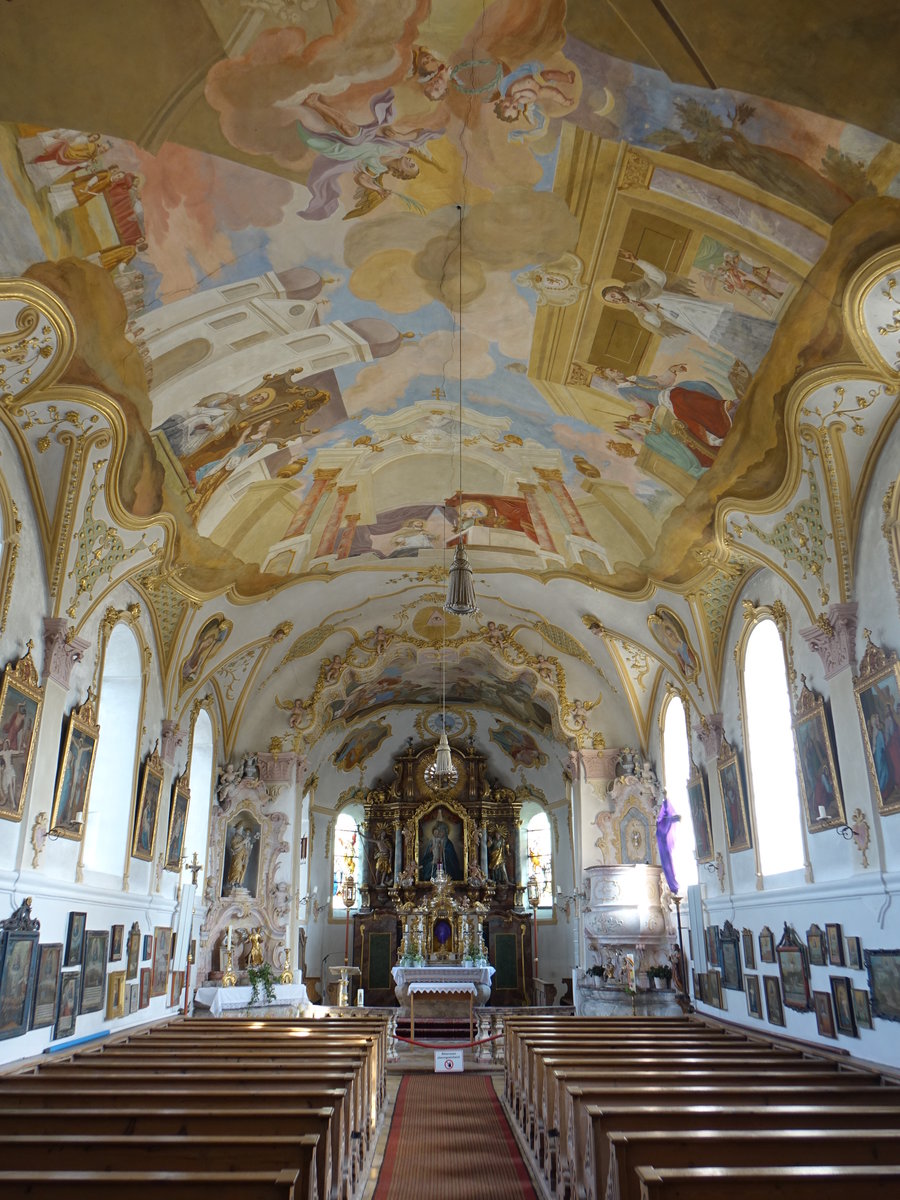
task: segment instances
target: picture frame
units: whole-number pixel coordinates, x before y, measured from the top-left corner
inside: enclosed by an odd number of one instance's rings
[[[711,824],[708,790],[702,770],[691,759],[690,766],[690,773],[687,783],[688,798],[694,834],[695,857],[698,863],[702,864],[713,861],[715,852]]]
[[[156,746],[142,765],[137,800],[135,807],[135,820],[132,839],[131,856],[143,861],[152,861],[164,781],[164,768]]]
[[[744,961],[744,966],[746,970],[755,970],[756,966],[756,962],[754,938],[751,930],[747,928],[743,928],[741,936]]]
[[[870,1030],[874,1029],[872,1017],[869,993],[866,989],[854,988],[852,990],[854,1012],[857,1028]]]
[[[719,951],[719,938],[720,932],[718,926],[708,926],[705,930],[707,957],[708,966],[718,968],[720,964]]]
[[[727,1009],[722,987],[722,975],[718,970],[714,970],[709,973],[711,1004],[721,1010]]]
[[[63,943],[44,943],[38,945],[38,951],[34,997],[30,1028],[37,1029],[53,1026],[57,1019],[63,951]]]
[[[151,971],[151,997],[165,996],[172,942],[172,928],[154,927],[154,948]]]
[[[870,631],[865,630],[866,646],[860,665],[859,675],[854,678],[854,689],[867,763],[879,813],[886,815],[900,811],[900,780],[893,769],[891,748],[900,737],[900,728],[895,717],[900,707],[900,667],[896,653],[886,651],[872,643]],[[890,732],[884,729],[889,717],[892,728]],[[895,752],[900,753],[900,745]]]
[[[770,1024],[784,1027],[786,1023],[779,980],[778,976],[770,975],[763,976],[767,1019]]]
[[[38,675],[31,656],[32,643],[29,639],[25,656],[4,668],[0,693],[0,818],[13,821],[21,821],[32,768],[43,701],[43,690],[38,684]]]
[[[108,954],[109,930],[88,930],[85,934],[85,950],[82,971],[82,989],[79,1007],[79,1014],[102,1011],[105,999],[105,985]]]
[[[846,825],[844,802],[833,751],[833,741],[823,698],[808,688],[805,675],[801,675],[801,690],[792,724],[799,790],[808,832],[813,833]]]
[[[859,971],[864,969],[862,945],[860,937],[854,936],[847,936],[845,939],[847,959],[847,967],[852,970]]]
[[[815,923],[806,931],[809,965],[823,966],[827,963],[826,955],[825,936],[823,930]]]
[[[110,936],[109,961],[116,962],[122,959],[124,943],[124,925],[119,924],[111,927]]]
[[[764,926],[759,935],[760,962],[764,963],[773,964],[776,962],[774,933],[768,926]]]
[[[151,998],[151,990],[152,969],[149,967],[143,967],[140,973],[139,1009],[143,1009],[149,1006]]]
[[[744,790],[737,751],[723,738],[722,751],[717,761],[717,769],[721,793],[728,851],[734,853],[752,848],[751,830],[745,790]]]
[[[125,1015],[126,987],[125,974],[123,970],[108,973],[106,981],[106,1000],[105,1019],[110,1020],[119,1018]]]
[[[100,731],[96,721],[92,693],[89,688],[88,696],[83,704],[74,708],[68,718],[55,789],[50,825],[63,838],[77,841],[81,840],[87,815],[90,789]]]
[[[146,961],[152,958],[153,950],[153,934],[147,934],[143,936],[141,960]]]
[[[86,912],[69,912],[63,967],[80,966],[83,960],[84,950],[84,937],[86,925]]]
[[[869,982],[869,991],[872,1016],[892,1021],[900,1021],[900,949],[879,949],[877,950],[865,950],[864,955]]]
[[[131,926],[127,940],[126,951],[126,980],[136,979],[138,972],[138,967],[141,945],[141,936],[138,922],[134,922]]]
[[[806,948],[791,927],[786,922],[784,932],[776,950],[784,1005],[797,1011],[809,1011],[812,1005],[809,982],[809,968]]]
[[[61,974],[57,1015],[51,1040],[56,1040],[70,1036],[74,1033],[78,1014],[78,1004],[81,988],[80,970],[67,971],[63,970]]]
[[[754,974],[746,974],[744,977],[748,1011],[748,1015],[757,1019],[762,1020],[764,1015],[762,1008],[762,1003],[758,976]]]
[[[190,791],[186,774],[177,778],[173,784],[164,865],[165,870],[180,873],[183,859],[183,851],[185,832],[190,801]]]
[[[837,1039],[831,993],[823,991],[814,991],[813,996],[813,1002],[817,1025],[817,1031],[820,1036],[832,1039]]]
[[[32,1012],[38,953],[39,922],[30,918],[30,902],[26,900],[10,917],[0,923],[0,1040],[19,1036],[27,1031]]]
[[[702,1003],[709,1005],[712,1003],[710,997],[709,972],[702,972],[697,975],[697,987],[695,993],[699,998]]]
[[[744,991],[740,950],[740,937],[737,931],[727,919],[720,934],[720,961],[722,976],[722,983],[725,988],[731,990]]]
[[[845,966],[845,959],[841,924],[829,923],[826,926],[826,940],[829,965]]]
[[[130,1015],[137,1011],[139,1007],[139,983],[135,981],[126,984],[126,1015]]]
[[[834,1016],[837,1032],[846,1036],[853,1037],[859,1037],[855,1016],[852,991],[852,982],[850,978],[845,976],[831,976],[830,981]]]
[[[171,986],[169,1006],[174,1007],[178,1006],[183,998],[185,971],[173,971],[171,975]]]

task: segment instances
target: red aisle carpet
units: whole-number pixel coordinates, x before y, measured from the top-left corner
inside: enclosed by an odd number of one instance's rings
[[[533,1185],[488,1075],[447,1074],[443,1075],[416,1074],[403,1077],[395,1104],[392,1123],[373,1200],[537,1200]]]

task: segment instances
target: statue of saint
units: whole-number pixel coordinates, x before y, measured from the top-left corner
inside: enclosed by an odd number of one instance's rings
[[[490,878],[496,883],[509,884],[509,877],[507,867],[508,841],[505,831],[497,826],[491,836],[489,847],[489,868]]]
[[[249,935],[251,946],[248,959],[248,965],[251,967],[258,967],[263,965],[263,955],[261,947],[261,934],[258,928],[251,931]]]
[[[253,846],[258,839],[258,833],[253,833],[249,827],[242,822],[235,826],[229,841],[230,861],[226,878],[226,884],[230,890],[243,887]]]

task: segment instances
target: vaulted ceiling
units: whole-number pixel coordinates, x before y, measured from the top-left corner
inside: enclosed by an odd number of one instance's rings
[[[561,741],[643,741],[655,691],[666,672],[708,708],[719,688],[722,630],[738,583],[763,564],[789,562],[770,518],[816,476],[801,421],[870,409],[846,465],[846,512],[852,513],[893,416],[892,363],[872,335],[900,228],[900,119],[895,85],[900,26],[896,5],[760,1],[749,14],[698,0],[456,0],[166,0],[155,2],[5,4],[0,20],[6,52],[0,88],[0,273],[28,281],[0,292],[1,333],[24,337],[21,315],[30,305],[45,318],[28,354],[8,368],[6,425],[26,463],[54,612],[84,625],[125,578],[151,612],[171,713],[213,688],[232,741],[262,745],[273,735],[298,748],[389,705],[436,703],[444,664],[450,701],[483,706]],[[446,568],[460,537],[471,554],[481,613],[470,621],[440,616]],[[799,564],[834,601],[853,587],[843,561]]]

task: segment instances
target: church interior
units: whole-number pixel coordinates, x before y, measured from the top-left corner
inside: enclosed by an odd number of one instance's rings
[[[900,11],[886,0],[759,0],[751,13],[712,0],[10,0],[0,11],[0,1106],[37,1114],[1,1137],[5,1195],[82,1195],[66,1171],[95,1172],[83,1195],[158,1195],[145,1149],[116,1149],[115,1136],[162,1138],[188,1127],[137,1114],[128,1130],[114,1124],[142,1071],[207,1094],[226,1080],[269,1092],[264,1114],[225,1104],[208,1129],[190,1117],[197,1158],[176,1161],[194,1199],[240,1185],[240,1172],[272,1172],[282,1116],[302,1166],[267,1191],[248,1174],[241,1195],[410,1200],[425,1194],[422,1137],[447,1096],[471,1112],[468,1185],[447,1197],[708,1196],[694,1162],[669,1161],[665,1129],[678,1129],[670,1109],[600,1120],[624,1077],[729,1106],[728,1196],[896,1188],[900,1171]],[[736,1115],[742,1091],[793,1106],[776,1124]],[[79,1086],[106,1093],[110,1126],[80,1124]],[[54,1143],[59,1179],[25,1178],[39,1144]],[[87,1130],[110,1139],[102,1169],[83,1155]],[[431,1080],[429,1046],[466,1043]],[[237,1165],[226,1167],[211,1142],[227,1135]],[[255,1119],[274,1141],[253,1152]]]

